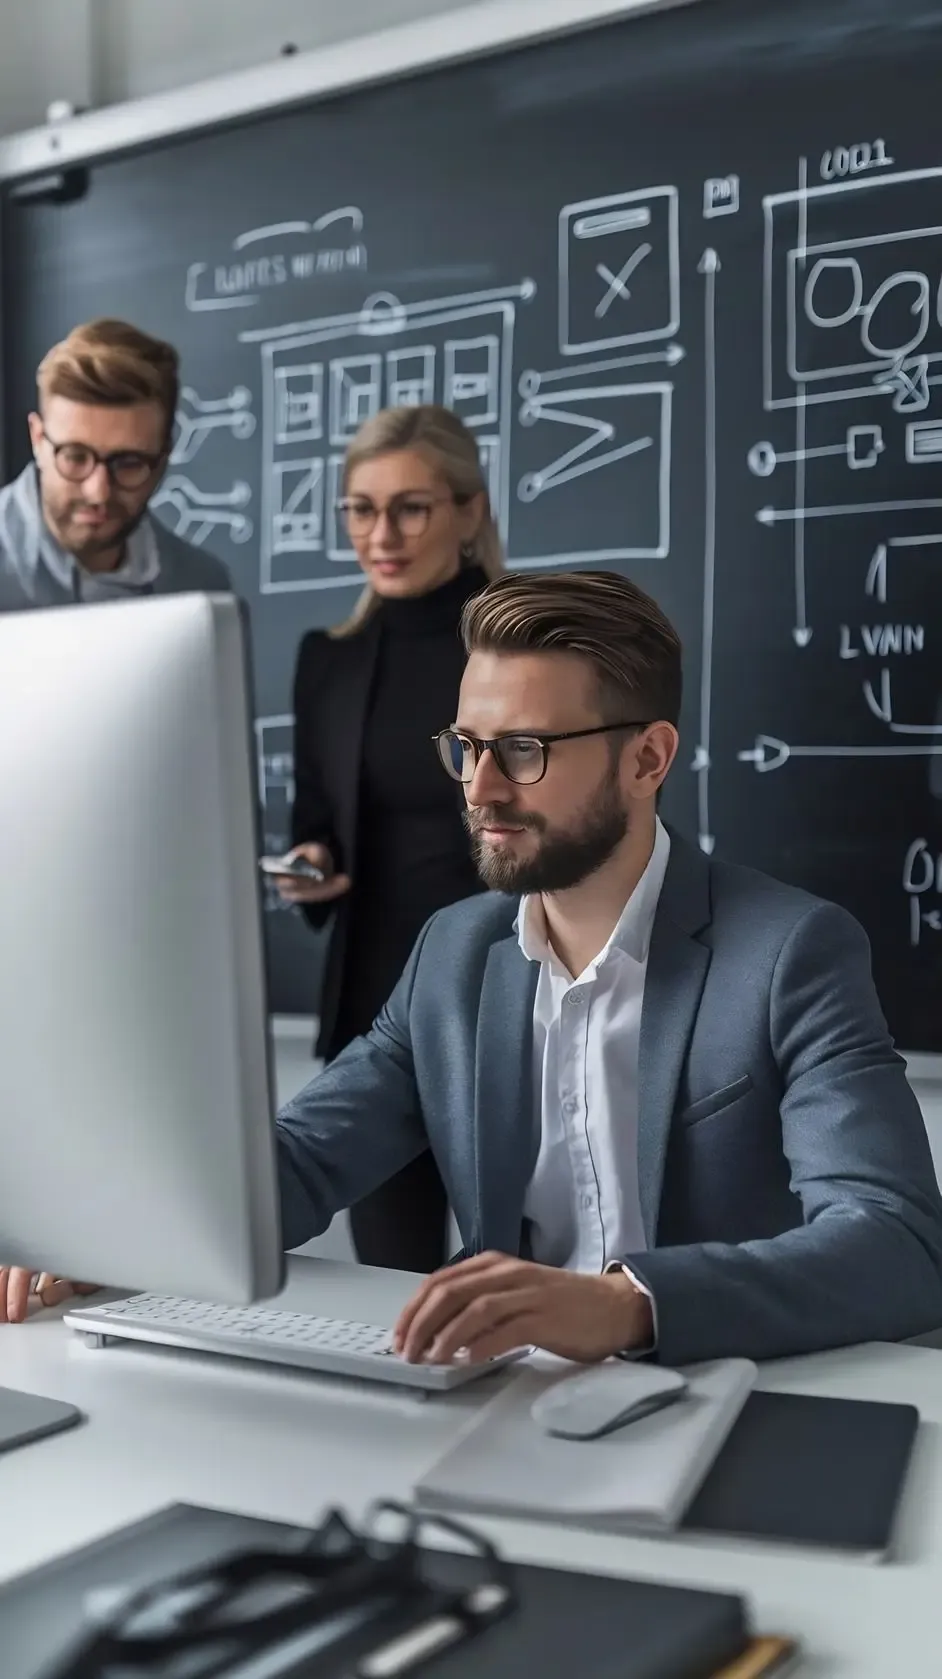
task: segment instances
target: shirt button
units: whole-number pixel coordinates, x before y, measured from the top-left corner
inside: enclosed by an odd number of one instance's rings
[[[584,1210],[590,1210],[594,1204],[594,1198],[590,1195],[584,1195],[582,1199],[582,1205]]]

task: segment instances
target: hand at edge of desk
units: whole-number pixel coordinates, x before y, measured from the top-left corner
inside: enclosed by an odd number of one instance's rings
[[[410,1362],[449,1363],[460,1353],[474,1362],[482,1362],[523,1346],[533,1346],[568,1359],[587,1364],[652,1344],[653,1322],[650,1299],[622,1273],[598,1276],[578,1274],[495,1253],[484,1253],[430,1275],[400,1315],[394,1333],[394,1349]]]
[[[28,1316],[31,1303],[43,1308],[50,1308],[76,1295],[84,1295],[94,1293],[100,1285],[80,1283],[57,1277],[47,1272],[40,1273],[19,1267],[0,1266],[0,1324],[24,1322]]]

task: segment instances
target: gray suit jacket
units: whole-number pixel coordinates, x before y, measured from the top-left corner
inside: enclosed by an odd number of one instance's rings
[[[769,1358],[873,1339],[896,1340],[942,1326],[942,1206],[921,1114],[885,1025],[872,981],[867,936],[846,911],[749,870],[706,859],[675,836],[651,941],[642,1014],[639,1074],[639,1176],[647,1251],[622,1256],[654,1293],[660,1358],[669,1365],[727,1355]],[[513,930],[517,901],[491,894],[445,909],[425,927],[400,984],[368,1036],[356,1042],[280,1113],[278,1128],[284,1239],[293,1248],[323,1230],[334,1214],[376,1187],[430,1143],[443,1175],[467,1251],[527,1251],[522,1209],[539,1142],[531,1069],[532,1013],[537,967],[522,956]]]

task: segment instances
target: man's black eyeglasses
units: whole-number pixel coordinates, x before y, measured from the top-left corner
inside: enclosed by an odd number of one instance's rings
[[[523,785],[533,785],[542,780],[546,773],[550,748],[556,743],[625,730],[639,731],[652,726],[653,720],[633,720],[574,731],[551,734],[511,734],[493,739],[480,739],[465,732],[453,729],[445,730],[433,737],[443,767],[453,779],[467,785],[472,780],[483,753],[490,750],[502,775],[510,782]]]
[[[51,449],[57,469],[61,477],[70,482],[81,483],[88,479],[98,466],[104,466],[112,485],[128,490],[143,488],[161,465],[164,457],[136,451],[114,451],[104,456],[88,445],[69,442],[56,444],[45,432],[45,440]]]

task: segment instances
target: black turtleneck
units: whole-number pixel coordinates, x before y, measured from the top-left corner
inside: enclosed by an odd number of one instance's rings
[[[431,736],[454,721],[465,655],[459,637],[460,612],[467,599],[486,585],[485,575],[473,567],[425,596],[383,601],[378,612],[379,644],[363,739],[357,847],[338,1022],[339,1041],[367,1029],[396,984],[422,926],[432,913],[480,889],[461,815],[464,797],[440,766]]]

